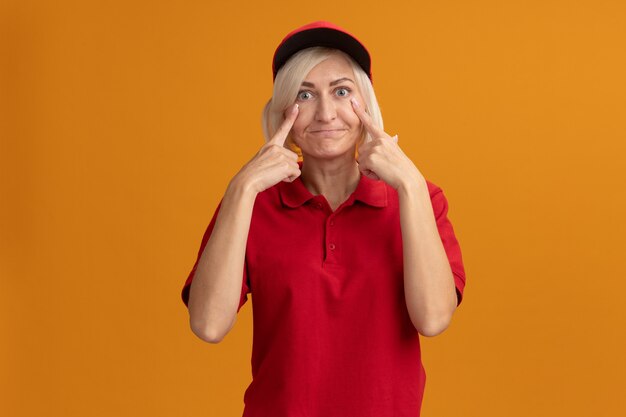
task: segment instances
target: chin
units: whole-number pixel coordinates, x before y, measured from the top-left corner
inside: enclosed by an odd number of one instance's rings
[[[318,149],[310,152],[306,150],[302,149],[302,154],[305,159],[308,157],[316,159],[332,160],[337,159],[355,159],[355,151],[354,147],[351,147],[347,149]]]

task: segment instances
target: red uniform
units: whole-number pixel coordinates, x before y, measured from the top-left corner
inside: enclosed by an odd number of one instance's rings
[[[419,335],[409,317],[403,290],[403,260],[398,193],[386,183],[361,176],[358,186],[351,196],[333,212],[324,197],[311,195],[298,177],[293,183],[281,182],[257,195],[253,211],[246,252],[239,310],[246,301],[248,291],[253,295],[253,320],[252,381],[244,395],[244,417],[419,417],[425,383],[425,373],[421,360]],[[465,287],[465,275],[460,248],[447,215],[447,201],[440,187],[426,181],[439,232],[453,272],[459,304]],[[202,254],[215,222],[219,205],[204,235],[198,257]],[[182,290],[183,301],[187,304],[190,284],[197,266],[197,260]]]

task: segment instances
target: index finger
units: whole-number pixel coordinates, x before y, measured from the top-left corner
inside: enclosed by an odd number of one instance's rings
[[[285,118],[278,129],[273,136],[268,142],[276,145],[283,146],[290,131],[298,115],[299,107],[297,103],[289,109]]]
[[[354,97],[351,101],[354,110],[357,115],[363,124],[368,133],[374,138],[387,137],[391,137],[382,129],[376,125],[371,117]]]

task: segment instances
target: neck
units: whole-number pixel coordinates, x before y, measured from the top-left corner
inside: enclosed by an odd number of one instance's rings
[[[330,160],[305,157],[302,164],[301,177],[302,182],[307,189],[314,195],[323,195],[334,209],[348,198],[354,191],[357,187],[360,180],[360,172],[356,161],[353,156],[347,155],[350,157],[332,159]]]

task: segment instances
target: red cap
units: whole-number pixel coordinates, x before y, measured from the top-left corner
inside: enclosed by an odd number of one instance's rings
[[[275,79],[278,71],[287,62],[289,58],[300,50],[312,47],[319,46],[338,49],[344,52],[353,58],[362,68],[371,80],[372,79],[371,68],[371,59],[369,53],[363,44],[355,37],[343,29],[329,22],[323,21],[316,21],[294,30],[285,37],[275,51],[273,59],[273,78]]]

